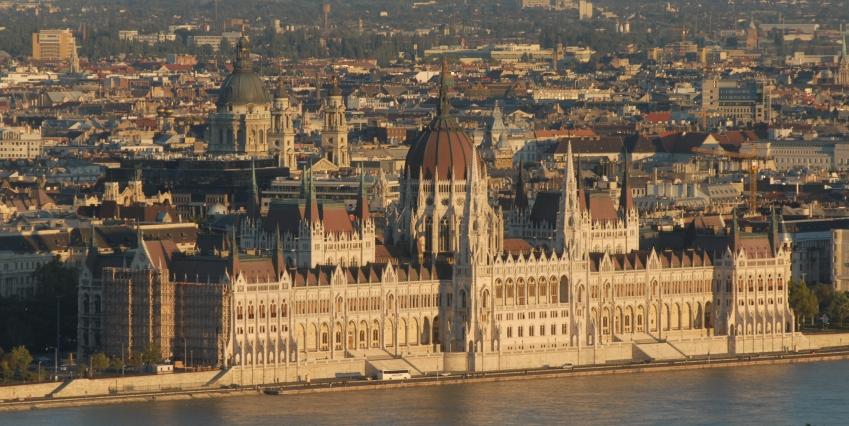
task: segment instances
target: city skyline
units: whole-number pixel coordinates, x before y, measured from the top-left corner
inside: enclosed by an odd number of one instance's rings
[[[354,388],[373,389],[504,380],[730,367],[738,371],[803,362],[849,359],[849,250],[846,185],[849,180],[849,59],[843,2],[802,7],[790,2],[704,4],[687,1],[517,0],[392,2],[381,0],[203,2],[74,2],[0,2],[0,107],[0,411],[227,394],[294,395]],[[795,419],[803,412],[789,408],[769,413]]]

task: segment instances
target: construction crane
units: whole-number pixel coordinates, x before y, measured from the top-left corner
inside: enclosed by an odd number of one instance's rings
[[[768,157],[759,156],[754,154],[726,151],[723,149],[711,149],[699,147],[695,147],[690,150],[695,154],[727,158],[733,160],[739,160],[741,164],[741,170],[748,170],[749,174],[748,200],[748,207],[750,214],[754,213],[757,208],[757,187],[758,173],[760,169],[760,161],[768,160]],[[750,163],[748,167],[744,167],[746,162]]]

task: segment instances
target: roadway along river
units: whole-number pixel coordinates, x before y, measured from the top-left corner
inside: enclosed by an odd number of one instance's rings
[[[57,409],[0,414],[0,425],[216,425],[366,424],[461,424],[482,425],[505,424],[611,424],[694,424],[837,425],[849,423],[849,361],[801,364],[557,379],[552,379],[290,396],[254,396]]]

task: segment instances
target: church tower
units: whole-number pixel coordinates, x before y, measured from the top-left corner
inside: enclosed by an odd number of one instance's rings
[[[845,32],[842,32],[842,50],[840,58],[838,64],[838,68],[835,74],[835,84],[843,86],[849,86],[849,53],[847,53],[847,40]]]
[[[746,31],[746,48],[750,50],[754,50],[759,48],[759,38],[758,29],[756,24],[753,17],[752,18]]]
[[[295,109],[290,103],[289,94],[281,80],[278,84],[274,97],[271,115],[272,119],[271,126],[269,133],[269,143],[271,152],[276,153],[278,157],[279,166],[288,168],[291,170],[297,167],[297,162],[295,154],[295,135],[296,133],[294,124],[295,114]]]
[[[348,130],[342,93],[335,81],[324,107],[323,116],[323,126],[321,138],[321,146],[324,157],[339,167],[350,167],[350,156],[348,148]]]

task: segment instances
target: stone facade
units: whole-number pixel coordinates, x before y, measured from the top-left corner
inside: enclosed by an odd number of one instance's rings
[[[354,213],[317,201],[309,176],[304,182],[303,200],[287,204],[240,230],[249,255],[240,253],[234,232],[227,247],[218,254],[180,256],[164,240],[140,245],[130,265],[108,271],[120,278],[104,280],[103,287],[115,286],[122,343],[137,349],[136,340],[162,344],[180,358],[179,317],[175,314],[150,312],[186,303],[185,312],[207,312],[192,316],[197,325],[208,324],[206,346],[215,346],[215,356],[205,362],[260,372],[267,381],[279,381],[278,370],[310,363],[339,363],[362,358],[375,365],[402,357],[419,372],[428,369],[468,371],[542,367],[557,362],[602,363],[608,360],[674,358],[684,353],[673,344],[699,352],[704,348],[736,353],[781,350],[796,344],[793,315],[789,307],[787,281],[790,275],[790,253],[773,225],[768,235],[742,234],[735,218],[730,231],[712,246],[679,251],[637,250],[639,217],[632,203],[626,172],[618,212],[611,200],[587,198],[578,186],[571,151],[567,157],[566,176],[550,227],[553,236],[545,245],[522,239],[505,239],[502,213],[490,204],[487,168],[472,141],[457,128],[448,110],[446,83],[442,85],[439,112],[407,157],[400,199],[388,208],[385,240],[375,239],[364,193]],[[204,289],[208,297],[178,300],[178,282]],[[124,323],[128,311],[140,319],[139,328]],[[144,302],[139,308],[125,294]]]

